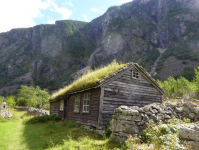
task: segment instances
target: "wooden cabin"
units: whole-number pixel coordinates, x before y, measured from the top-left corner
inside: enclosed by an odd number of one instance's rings
[[[90,85],[80,89],[76,89],[72,91],[67,91],[55,97],[50,99],[50,114],[59,114],[65,120],[74,120],[78,123],[95,126],[96,127],[103,127],[104,124],[109,122],[113,115],[114,109],[122,105],[143,107],[144,106],[151,103],[162,103],[164,91],[152,77],[141,67],[135,63],[129,63],[124,66],[111,73],[107,76],[99,81],[94,85],[90,86]]]

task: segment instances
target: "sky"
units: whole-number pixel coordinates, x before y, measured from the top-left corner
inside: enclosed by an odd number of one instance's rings
[[[131,1],[133,0],[0,0],[0,33],[2,32],[6,32],[14,28],[25,28],[32,27],[36,25],[45,24],[54,24],[56,20],[73,20],[89,22],[98,17],[104,14],[109,7],[114,6],[118,6]]]

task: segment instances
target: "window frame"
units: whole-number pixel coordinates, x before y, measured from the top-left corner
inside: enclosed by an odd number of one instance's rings
[[[64,100],[60,100],[60,111],[64,111]]]
[[[74,106],[74,113],[79,113],[80,112],[80,94],[79,95],[75,95],[75,99]],[[77,107],[79,110],[77,110],[79,111],[75,110],[77,105],[79,107]],[[78,105],[75,104],[79,103]]]
[[[132,70],[132,79],[140,79],[140,73],[136,71]],[[136,74],[135,76],[134,78],[134,74]]]
[[[82,113],[89,113],[90,111],[90,104],[91,94],[89,93],[85,93],[83,99],[83,104]],[[83,109],[86,108],[86,110]],[[88,102],[89,102],[89,103],[88,104]]]

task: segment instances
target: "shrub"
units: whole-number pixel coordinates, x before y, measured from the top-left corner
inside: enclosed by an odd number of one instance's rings
[[[112,121],[111,119],[110,124],[106,123],[106,127],[103,132],[103,133],[106,137],[110,137],[110,136],[112,132],[110,128],[111,128]]]
[[[33,123],[31,124],[40,123],[44,123],[50,121],[60,121],[62,119],[61,116],[60,116],[56,114],[52,114],[52,115],[38,116],[36,116],[27,121],[26,123]]]

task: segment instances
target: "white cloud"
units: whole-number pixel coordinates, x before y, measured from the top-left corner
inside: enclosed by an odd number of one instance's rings
[[[43,2],[40,0],[29,1],[25,0],[2,0],[4,1],[0,1],[0,21],[1,19],[0,28],[0,32],[5,32],[10,30],[13,28],[20,28],[31,27],[35,25],[37,24],[32,20],[32,19],[36,17],[41,17],[45,16],[39,11],[42,9],[47,9],[48,5],[46,2]]]
[[[70,1],[68,4],[72,7],[73,5]]]
[[[48,20],[49,21],[47,23],[51,24],[55,24],[55,20]]]
[[[81,15],[83,16],[85,21],[88,21],[88,16],[87,16],[83,14]]]
[[[120,3],[125,3],[133,1],[134,0],[120,0]]]
[[[94,8],[90,9],[90,11],[95,12],[97,12],[101,13],[101,10],[98,8]]]
[[[52,1],[54,0],[48,0],[48,4],[52,7],[54,7],[50,9],[51,11],[56,12],[62,15],[62,19],[67,19],[72,15],[72,11],[64,7],[58,7],[56,3],[54,2]]]
[[[62,19],[67,19],[71,16],[72,12],[72,11],[63,6],[59,7],[54,1],[55,0],[0,0],[0,21],[1,19],[0,28],[0,33],[8,31],[14,28],[23,28],[32,27],[36,25],[36,23],[32,20],[35,18],[44,17],[45,15],[41,13],[42,8],[43,10],[47,9],[54,12],[58,13],[61,15]],[[53,23],[53,22],[49,17],[49,19],[48,23]]]

